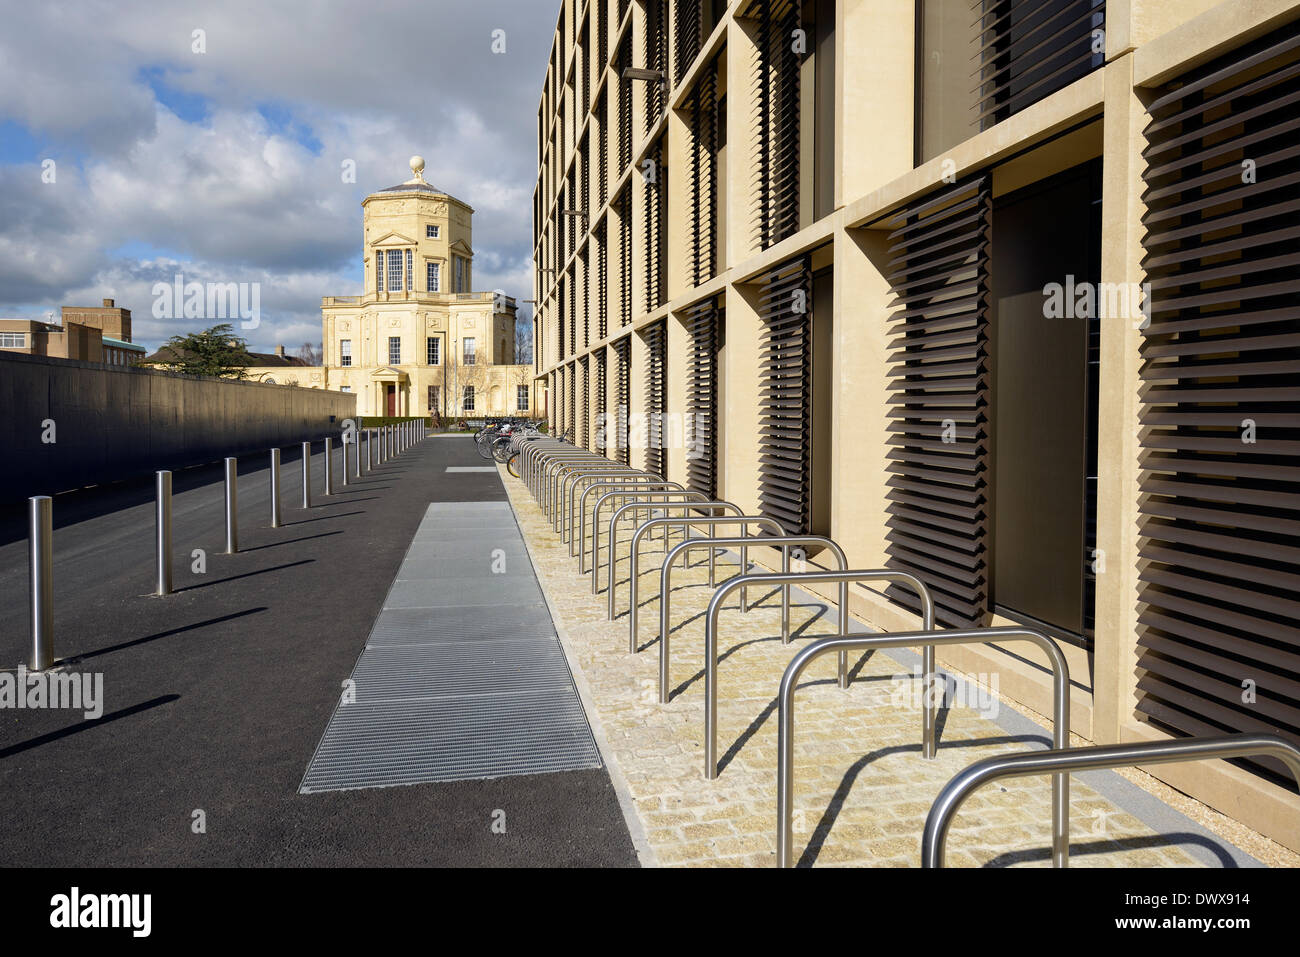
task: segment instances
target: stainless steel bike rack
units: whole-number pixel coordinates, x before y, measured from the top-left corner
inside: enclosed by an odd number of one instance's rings
[[[583,480],[620,477],[637,478],[645,478],[651,481],[662,482],[666,480],[659,476],[617,465],[600,465],[589,468],[571,470],[557,486],[558,493],[552,527],[561,537],[561,541],[567,543],[569,539],[569,528],[573,515],[574,500],[578,486]]]
[[[556,456],[543,463],[540,474],[540,493],[537,497],[548,520],[552,520],[555,495],[554,489],[560,476],[571,469],[601,467],[603,461],[598,457],[593,457],[588,454],[579,456]]]
[[[564,508],[565,498],[569,491],[571,482],[575,483],[583,477],[608,477],[622,475],[647,477],[655,481],[666,481],[661,476],[624,466],[612,465],[608,462],[579,465],[575,464],[562,466],[553,474],[550,509],[552,530],[563,536],[565,519]]]
[[[669,645],[671,594],[671,568],[679,553],[687,553],[695,547],[737,546],[753,540],[747,536],[692,539],[677,546],[666,556],[661,570],[660,589],[660,637],[659,704],[669,704]],[[841,572],[847,570],[847,559],[839,545],[825,536],[779,536],[763,538],[764,545],[782,545],[782,573],[789,574],[789,549],[791,545],[826,545],[836,557]],[[789,622],[789,584],[782,586],[781,640],[783,645],[790,643]],[[847,634],[847,582],[841,582],[838,597],[840,612],[840,635]],[[841,658],[840,687],[847,687],[847,655]],[[774,519],[759,517],[747,517],[748,521],[756,524],[770,522],[777,525],[778,531],[784,530]]]
[[[703,500],[676,502],[631,502],[620,507],[612,514],[609,526],[609,539],[607,620],[615,619],[615,590],[618,534],[617,530],[619,519],[624,513],[641,511],[647,509],[684,509],[692,511],[708,508],[712,517],[716,509],[729,510],[738,518],[744,515],[736,504],[722,500]],[[639,534],[642,527],[651,523],[687,522],[692,516],[687,515],[674,518],[652,518],[634,530],[631,554],[634,558],[640,539]],[[634,574],[636,570],[634,561],[631,567]]]
[[[1034,630],[1011,627],[1004,628],[908,632],[883,635],[854,635],[825,638],[804,647],[795,655],[783,674],[778,691],[778,867],[789,867],[792,843],[791,823],[793,772],[793,695],[800,677],[812,660],[826,653],[883,648],[948,645],[1026,641],[1042,647],[1052,665],[1054,691],[1053,744],[1058,750],[1068,747],[1069,721],[1069,669],[1063,653],[1054,640]],[[1068,776],[1060,772],[1053,777],[1053,860],[1064,862],[1068,844]],[[715,695],[714,665],[710,664],[716,656],[716,612],[717,594],[706,621],[706,695]],[[710,771],[716,772],[716,711],[706,709],[706,743]],[[925,733],[930,743],[928,757],[933,757],[933,732],[938,702],[932,693],[924,698]],[[923,591],[923,604],[933,611],[928,592]],[[716,697],[709,697],[706,708],[716,708]],[[933,672],[924,673],[928,685],[933,683]],[[731,582],[719,589],[720,595]]]
[[[748,525],[763,525],[776,534],[763,540],[776,544],[776,537],[782,537],[785,530],[776,519],[765,516],[743,515],[737,507],[735,514],[700,518],[690,516],[657,518],[646,521],[637,527],[631,540],[629,560],[629,651],[635,654],[639,617],[638,611],[639,547],[642,531],[663,525],[682,525],[686,527],[697,524],[713,527],[728,524],[740,524],[742,535],[722,538],[716,541],[739,545],[747,544],[756,539],[748,535]],[[689,550],[687,546],[697,543],[702,547],[715,538],[688,539],[666,552],[660,578],[661,624],[661,638],[663,630],[664,569],[669,569],[678,554]],[[717,583],[712,549],[710,563],[710,588]],[[838,547],[828,539],[818,539],[819,544],[828,543],[838,551]],[[783,620],[788,626],[788,610],[783,607]],[[783,593],[788,600],[788,589]],[[841,568],[845,566],[841,555]],[[783,546],[783,554],[789,556]]]
[[[1275,734],[1255,733],[1067,749],[1058,749],[992,757],[973,763],[958,774],[943,788],[928,814],[922,838],[922,867],[943,868],[947,835],[952,818],[971,793],[986,783],[1004,778],[1076,771],[1096,770],[1201,760],[1269,756],[1282,761],[1300,786],[1300,749]],[[1068,830],[1060,854],[1053,854],[1053,866],[1068,867]]]
[[[635,476],[594,482],[585,486],[577,503],[578,519],[574,518],[571,505],[569,542],[570,546],[570,557],[579,557],[580,563],[579,574],[585,573],[585,557],[587,501],[593,491],[605,491],[634,488],[657,491],[686,491],[680,483],[668,481],[655,481],[642,476]],[[576,527],[578,532],[576,536],[571,531]]]
[[[523,450],[523,457],[521,474],[530,492],[536,497],[537,493],[536,483],[538,467],[545,457],[562,452],[577,452],[572,446],[568,446],[553,437],[533,443],[531,447]]]
[[[534,464],[533,484],[530,489],[540,503],[545,493],[545,474],[551,466],[567,461],[583,461],[594,462],[598,457],[593,454],[571,446],[565,445],[558,448],[553,447],[545,450],[544,454],[538,456]]]
[[[606,500],[613,498],[636,498],[642,504],[649,506],[657,503],[666,506],[682,504],[673,500],[680,499],[703,503],[708,500],[705,494],[694,490],[680,489],[681,490],[646,491],[617,490],[603,494],[596,502],[593,510],[592,561],[592,594],[597,596],[599,589],[598,581],[599,573],[600,513]],[[580,572],[585,570],[580,560]]]

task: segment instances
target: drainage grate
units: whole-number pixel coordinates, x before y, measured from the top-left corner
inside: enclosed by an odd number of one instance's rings
[[[303,793],[595,768],[602,765],[567,664],[508,502],[460,502],[429,505],[352,675],[355,701],[337,706],[300,785]],[[504,558],[505,573],[495,575],[487,562]],[[483,574],[472,574],[481,559]]]

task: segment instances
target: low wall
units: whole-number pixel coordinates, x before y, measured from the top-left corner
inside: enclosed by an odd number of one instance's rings
[[[176,469],[339,434],[343,418],[355,417],[356,397],[350,394],[193,376],[147,369],[115,368],[92,363],[0,352],[0,502],[17,502],[31,495],[46,494],[148,474],[158,469]]]

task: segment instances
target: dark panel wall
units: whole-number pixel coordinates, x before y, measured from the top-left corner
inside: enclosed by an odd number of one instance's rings
[[[107,368],[96,364],[4,353],[0,357],[0,502],[14,502],[36,494],[53,494],[73,488],[214,461],[228,455],[264,451],[340,433],[342,419],[355,416],[356,395],[255,383],[233,382],[150,370]],[[56,442],[42,442],[44,420],[53,420]]]

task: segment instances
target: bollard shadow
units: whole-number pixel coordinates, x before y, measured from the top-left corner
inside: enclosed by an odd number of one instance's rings
[[[323,515],[316,518],[299,520],[299,521],[283,523],[283,527],[290,527],[325,520],[330,520],[348,516],[366,514],[364,510],[358,511]],[[313,509],[321,506],[313,505]]]
[[[173,590],[175,595],[185,592],[251,577],[298,566],[314,563],[316,559],[304,559],[302,560],[281,565],[215,580],[187,586]]]
[[[1190,844],[1203,848],[1217,858],[1220,866],[1226,869],[1235,869],[1239,866],[1234,858],[1219,842],[1204,836],[1188,832],[1173,832],[1164,834],[1140,835],[1112,838],[1085,843],[1070,842],[1069,851],[1070,859],[1082,854],[1103,854],[1160,847],[1171,847]],[[1032,848],[1027,850],[1002,853],[980,866],[987,868],[1004,868],[1017,864],[1051,860],[1052,853],[1050,848]]]
[[[821,849],[859,776],[871,764],[885,757],[900,753],[915,752],[920,756],[922,744],[913,744],[892,746],[868,753],[855,761],[845,773],[832,798],[809,839],[796,866],[801,867],[812,867]],[[950,743],[947,748],[972,747],[986,747],[990,745],[1020,743],[1038,743],[1050,748],[1052,743],[1047,735],[1026,734],[959,740]],[[890,676],[876,676],[876,680],[891,680]],[[922,825],[918,821],[918,833]]]
[[[75,655],[75,660],[79,661],[117,652],[153,641],[269,610],[264,606],[260,606],[222,616],[163,631],[119,644]]]
[[[298,538],[256,546],[249,548],[241,548],[241,553],[253,552],[265,549],[317,539],[343,534],[342,530],[337,530],[329,532],[323,533],[315,535],[305,536]]]
[[[179,694],[168,694],[151,699],[129,707],[105,714],[97,719],[88,719],[78,724],[73,725],[0,749],[0,759],[7,758],[103,725],[107,723],[127,718],[159,706],[172,703],[180,699]]]

